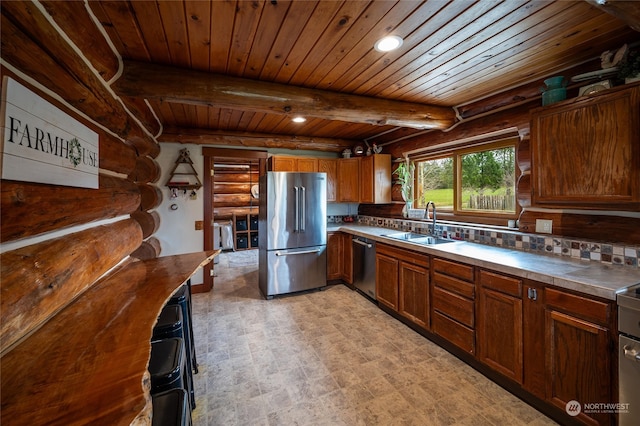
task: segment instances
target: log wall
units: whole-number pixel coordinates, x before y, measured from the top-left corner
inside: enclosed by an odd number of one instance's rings
[[[0,11],[2,65],[0,72],[2,78],[11,77],[99,134],[99,188],[91,189],[3,180],[0,186],[0,292],[0,356],[6,356],[64,309],[94,286],[109,271],[134,261],[134,256],[146,259],[159,256],[161,249],[158,240],[152,236],[159,226],[159,216],[155,210],[160,205],[162,194],[156,184],[161,170],[154,159],[161,150],[153,136],[158,130],[158,124],[149,119],[135,120],[109,88],[109,81],[118,73],[119,59],[91,18],[83,2],[4,2]]]
[[[233,161],[223,160],[218,160],[214,159],[213,198],[213,203],[214,221],[220,221],[231,220],[234,214],[239,215],[244,215],[258,212],[259,200],[251,195],[251,186],[258,184],[259,176],[259,165],[257,161],[247,160],[239,160]],[[242,166],[249,167],[246,169],[230,168],[225,166],[237,167]]]

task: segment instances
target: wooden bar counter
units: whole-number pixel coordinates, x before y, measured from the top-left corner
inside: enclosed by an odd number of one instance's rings
[[[161,310],[172,294],[202,266],[211,261],[220,251],[209,251],[130,262],[118,268],[94,285],[0,359],[1,371],[1,425],[137,425],[151,424],[152,411],[148,367],[151,349],[150,342],[153,327]]]

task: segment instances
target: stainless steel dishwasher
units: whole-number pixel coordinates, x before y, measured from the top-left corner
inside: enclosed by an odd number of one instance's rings
[[[376,282],[375,278],[376,272],[375,249],[375,241],[362,237],[352,237],[353,257],[353,280],[355,288],[369,298],[376,300]]]

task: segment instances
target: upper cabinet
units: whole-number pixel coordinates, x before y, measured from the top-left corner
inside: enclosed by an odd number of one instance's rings
[[[337,201],[337,159],[318,159],[318,172],[323,172],[327,174],[327,187],[326,191],[327,195],[327,202],[333,202]]]
[[[593,209],[609,209],[634,210],[640,208],[640,85],[634,85],[629,87],[622,87],[533,110],[531,125],[532,169],[532,205],[542,207],[587,207]]]
[[[365,203],[378,204],[391,202],[391,156],[388,154],[375,154],[361,158],[360,173],[361,177],[360,184],[360,202]]]
[[[370,156],[349,158],[318,158],[287,156],[274,155],[269,158],[269,171],[297,172],[321,172],[327,174],[327,202],[345,202],[378,204],[391,202],[391,156],[387,154],[375,154]]]
[[[289,156],[273,156],[269,158],[270,164],[269,170],[273,171],[290,172],[318,172],[318,159],[314,158],[309,158]]]
[[[359,202],[360,182],[360,158],[350,158],[346,159],[339,159],[337,165],[338,183],[338,202]]]

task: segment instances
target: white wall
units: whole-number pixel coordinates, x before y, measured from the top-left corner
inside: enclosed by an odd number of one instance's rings
[[[203,221],[203,195],[204,187],[197,190],[197,197],[194,201],[189,198],[190,190],[185,194],[178,190],[178,198],[171,198],[170,190],[165,186],[180,151],[185,148],[189,150],[191,160],[201,182],[204,182],[202,147],[197,145],[170,143],[160,143],[161,151],[156,159],[161,169],[161,176],[157,184],[161,189],[163,196],[162,202],[156,210],[160,217],[160,227],[154,236],[161,242],[161,256],[190,253],[204,250],[204,235],[202,230],[195,230],[195,221]],[[192,277],[192,284],[201,284],[203,280],[202,268]],[[172,203],[177,205],[177,210],[171,210]]]

